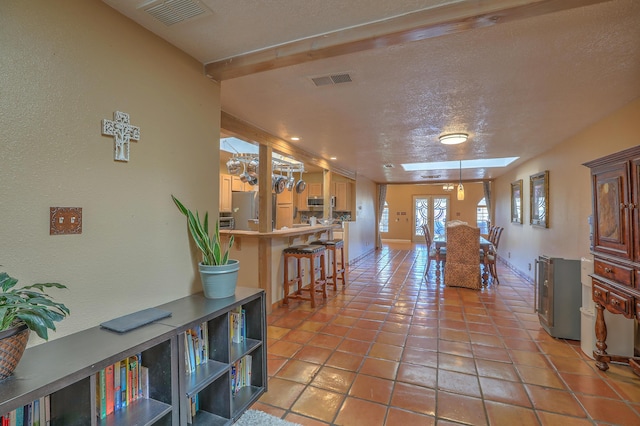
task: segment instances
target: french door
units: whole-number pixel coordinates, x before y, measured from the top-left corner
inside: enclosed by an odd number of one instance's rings
[[[413,196],[414,214],[414,222],[412,242],[425,242],[422,227],[423,223],[427,223],[433,236],[445,233],[445,228],[448,217],[449,196]]]

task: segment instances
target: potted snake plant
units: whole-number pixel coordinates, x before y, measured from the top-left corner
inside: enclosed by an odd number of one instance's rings
[[[66,290],[66,286],[58,283],[41,283],[20,287],[16,287],[18,280],[10,276],[5,272],[0,272],[0,381],[10,376],[20,360],[28,342],[30,331],[34,331],[41,338],[48,340],[48,330],[56,330],[55,323],[64,319],[71,311],[62,303],[54,301],[52,297],[45,293],[45,289],[57,288]]]
[[[187,217],[188,228],[191,236],[202,255],[202,260],[198,264],[202,284],[205,297],[215,299],[233,296],[235,292],[239,267],[239,260],[229,259],[229,254],[234,242],[234,238],[232,234],[225,249],[220,238],[219,222],[217,220],[213,232],[209,233],[208,211],[201,220],[198,211],[193,212],[185,207],[176,197],[172,195],[173,200],[179,211]]]

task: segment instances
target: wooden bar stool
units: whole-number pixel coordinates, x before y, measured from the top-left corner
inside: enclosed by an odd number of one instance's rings
[[[287,305],[289,299],[293,299],[310,300],[312,309],[316,307],[315,296],[316,292],[322,293],[323,298],[327,298],[326,286],[325,259],[326,247],[319,245],[305,245],[303,246],[293,246],[283,250],[284,256],[284,295],[283,304]],[[308,286],[303,284],[302,263],[306,258],[309,262],[310,280]],[[289,260],[296,259],[296,272],[294,277],[289,278]],[[303,296],[302,291],[309,291],[309,297]],[[292,286],[296,289],[290,295],[290,286]]]
[[[330,266],[332,273],[326,277],[327,281],[330,279],[333,286],[334,291],[337,291],[337,280],[340,279],[344,288],[346,284],[345,272],[344,249],[344,241],[341,239],[336,239],[332,240],[318,240],[311,243],[313,245],[322,245],[327,249],[329,260],[332,264]],[[338,264],[337,250],[340,250],[340,261]]]

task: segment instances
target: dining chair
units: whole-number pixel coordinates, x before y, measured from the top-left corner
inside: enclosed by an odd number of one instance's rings
[[[496,227],[493,234],[493,236],[489,240],[492,244],[490,248],[487,253],[481,253],[481,259],[487,267],[490,275],[497,285],[499,283],[499,279],[498,277],[496,264],[498,247],[502,233],[504,229],[503,227]],[[482,256],[486,256],[486,259],[483,259]]]
[[[424,275],[428,274],[432,260],[436,260],[436,250],[433,244],[433,240],[429,226],[426,224],[421,225],[425,239],[428,255],[427,263]],[[446,260],[446,248],[441,248],[440,253],[440,265],[443,265]],[[435,268],[441,267],[437,263]]]
[[[481,289],[480,256],[477,255],[480,251],[480,229],[464,225],[458,225],[453,227],[447,227],[447,261],[444,267],[445,273],[444,282],[446,286],[450,286],[463,287],[473,289]]]

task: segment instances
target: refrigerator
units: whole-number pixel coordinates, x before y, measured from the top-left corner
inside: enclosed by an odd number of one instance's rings
[[[251,230],[247,221],[258,219],[259,213],[259,198],[258,191],[238,192],[233,191],[232,194],[232,216],[234,219],[234,225],[236,230]],[[276,215],[277,199],[275,194],[272,194],[272,230],[273,228],[273,224],[276,223]]]
[[[242,230],[250,230],[248,223],[249,220],[258,218],[259,207],[258,202],[258,191],[249,191],[247,192],[232,192],[232,216],[234,220],[235,229]]]

